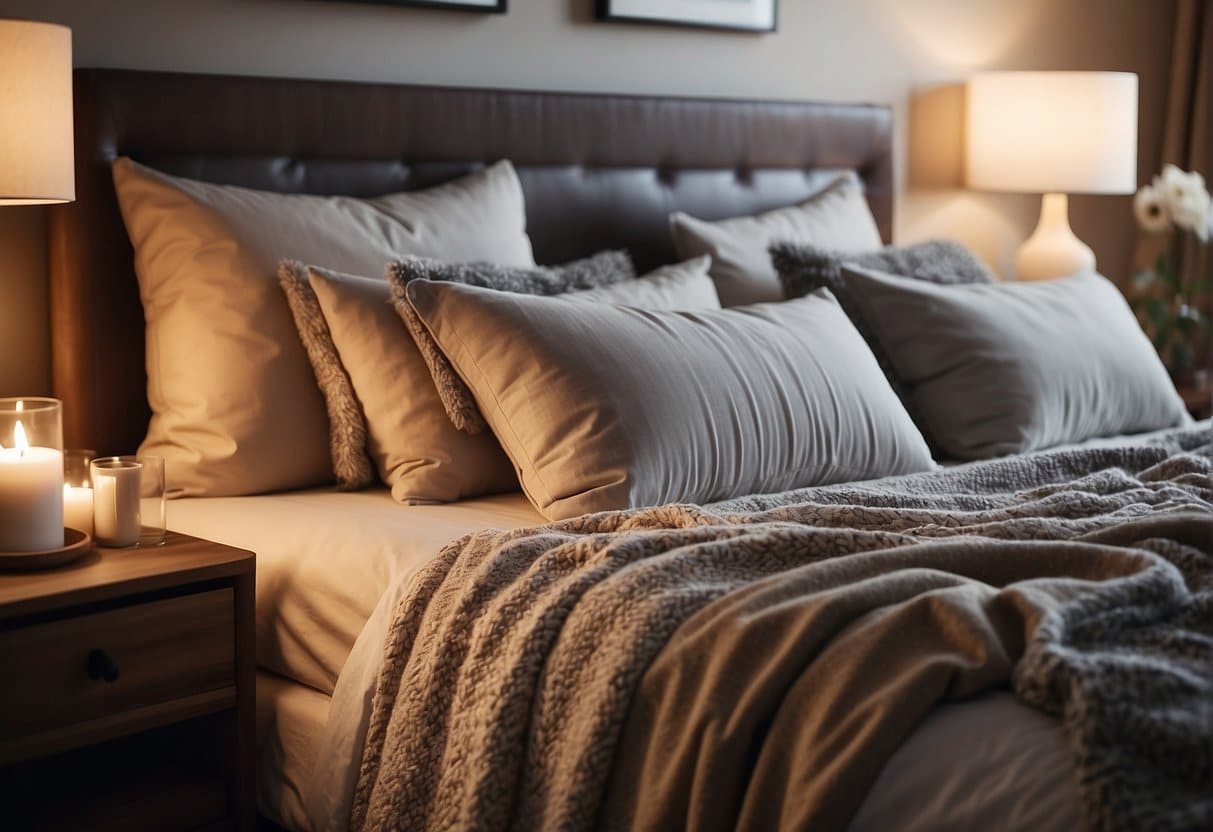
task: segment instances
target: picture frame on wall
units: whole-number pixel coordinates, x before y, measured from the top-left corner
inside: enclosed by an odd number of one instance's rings
[[[357,2],[366,2],[384,5],[440,9],[484,13],[504,14],[507,10],[507,0],[353,0]]]
[[[763,33],[776,32],[778,0],[597,0],[597,18],[602,21],[614,21],[708,28]]]

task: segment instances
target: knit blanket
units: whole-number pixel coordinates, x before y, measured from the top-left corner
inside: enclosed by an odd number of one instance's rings
[[[705,829],[844,828],[890,756],[936,705],[1009,685],[1020,700],[1060,719],[1074,752],[1078,788],[1091,829],[1213,828],[1213,455],[1208,423],[1146,442],[1018,456],[929,474],[747,498],[707,507],[683,505],[592,515],[527,530],[479,533],[454,542],[412,579],[393,618],[350,817],[352,829]]]

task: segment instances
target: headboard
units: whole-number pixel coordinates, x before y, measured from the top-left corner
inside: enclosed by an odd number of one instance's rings
[[[146,431],[149,414],[145,391],[143,318],[128,240],[116,202],[109,166],[119,154],[191,178],[277,191],[368,196],[434,185],[488,162],[509,157],[518,169],[527,204],[528,228],[538,263],[559,263],[611,247],[627,248],[641,270],[675,260],[666,217],[675,209],[715,220],[802,201],[839,170],[857,170],[884,239],[890,240],[893,208],[892,119],[887,106],[673,98],[452,88],[90,69],[75,72],[76,203],[51,209],[49,239],[54,393],[64,401],[65,442],[105,453],[133,452]]]

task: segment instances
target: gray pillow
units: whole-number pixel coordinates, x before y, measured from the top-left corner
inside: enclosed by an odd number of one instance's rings
[[[539,511],[554,520],[592,512],[685,501],[706,502],[747,494],[929,470],[935,467],[924,440],[890,388],[872,354],[827,290],[784,303],[694,312],[654,311],[576,300],[574,295],[541,298],[415,279],[405,288],[406,301],[471,389],[486,418],[518,472],[525,492]]]
[[[590,257],[560,266],[524,269],[512,268],[491,263],[450,263],[422,257],[404,257],[389,264],[387,277],[401,293],[410,281],[418,279],[456,283],[523,294],[552,295],[610,285],[635,277],[635,268],[627,251],[603,251]],[[396,307],[431,373],[440,398],[452,423],[458,428],[474,435],[484,429],[484,421],[469,392],[408,306],[403,304]]]
[[[691,311],[722,308],[715,287],[709,273],[711,259],[705,256],[675,264],[663,266],[637,279],[572,293],[568,297],[576,301],[614,304],[646,309],[661,309]]]
[[[709,221],[678,212],[670,217],[671,232],[676,251],[682,259],[706,255],[712,258],[711,274],[723,306],[727,307],[783,300],[783,294],[767,248],[776,240],[793,240],[845,251],[867,251],[879,248],[883,242],[865,197],[862,184],[854,173],[848,172],[835,178],[820,191],[799,204],[748,216]]]
[[[1190,419],[1162,363],[1117,288],[1097,273],[1050,281],[942,286],[846,265],[841,277],[870,333],[880,342],[898,379],[910,392],[922,428],[943,451],[957,459],[977,459],[1036,450],[1095,437],[1141,432],[1189,423]]]
[[[773,244],[769,250],[773,266],[778,271],[785,295],[792,299],[823,287],[830,289],[866,341],[905,407],[920,427],[924,422],[909,391],[900,381],[882,345],[870,330],[841,276],[843,264],[852,264],[909,279],[923,280],[940,285],[994,283],[998,280],[969,250],[957,243],[946,241],[929,241],[908,246],[888,246],[874,251],[848,253],[807,244],[784,241]],[[927,437],[937,451],[941,450],[928,432]]]
[[[839,277],[844,263],[880,271],[885,273],[943,285],[960,284],[994,283],[998,280],[975,255],[960,243],[944,240],[931,240],[906,246],[887,246],[876,251],[849,253],[793,241],[775,242],[769,250],[786,298],[796,298],[822,287],[830,288],[842,304],[847,307],[846,288]]]

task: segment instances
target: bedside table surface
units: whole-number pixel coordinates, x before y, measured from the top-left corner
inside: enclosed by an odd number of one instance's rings
[[[153,548],[109,549],[98,547],[78,561],[61,567],[38,571],[16,572],[0,572],[0,622],[70,606],[100,602],[133,594],[152,591],[251,572],[256,559],[252,552],[171,532],[164,545]]]

